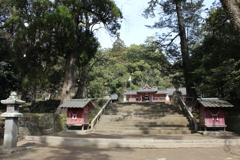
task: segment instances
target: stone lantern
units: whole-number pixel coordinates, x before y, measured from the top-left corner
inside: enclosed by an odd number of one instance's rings
[[[104,82],[105,94],[104,92],[104,97],[102,98],[106,99],[109,99],[110,98],[109,95],[108,90],[108,86],[109,86],[107,82],[105,84]]]
[[[173,101],[177,101],[178,98],[177,97],[181,95],[181,92],[179,91],[180,83],[179,79],[176,77],[177,78],[173,78],[172,83],[174,85],[175,91],[173,93]]]
[[[5,122],[4,141],[4,149],[9,149],[13,148],[17,146],[17,142],[18,124],[18,117],[23,117],[23,114],[19,113],[19,105],[21,105],[25,103],[26,102],[19,99],[18,100],[17,94],[16,92],[12,92],[10,96],[10,97],[5,100],[1,100],[1,103],[7,105],[7,107],[6,112],[0,115],[0,116],[5,118]]]
[[[105,90],[105,94],[108,94],[108,83],[106,83],[108,82],[104,83]]]

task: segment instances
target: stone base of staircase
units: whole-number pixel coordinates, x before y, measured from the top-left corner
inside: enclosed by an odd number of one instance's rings
[[[240,142],[240,137],[227,137],[215,138],[199,135],[194,135],[194,136],[190,134],[189,136],[187,135],[184,137],[180,135],[171,135],[173,136],[165,135],[161,135],[162,138],[154,138],[140,137],[141,135],[137,136],[132,134],[132,137],[126,138],[112,138],[110,134],[108,138],[104,137],[100,138],[97,137],[91,138],[80,135],[78,137],[48,136],[26,136],[24,141],[28,141],[30,143],[39,143],[51,146],[58,146],[81,147],[86,147],[109,148],[147,148],[151,149],[156,148],[200,148],[211,147],[234,146],[239,146]]]
[[[233,132],[227,131],[205,131],[201,132],[198,133],[201,133],[204,135],[209,136],[235,136],[237,135]]]

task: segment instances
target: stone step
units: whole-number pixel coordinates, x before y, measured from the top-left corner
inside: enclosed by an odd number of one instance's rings
[[[110,109],[117,110],[127,109],[132,110],[153,110],[157,109],[155,110],[162,109],[180,109],[181,111],[181,108],[177,106],[144,106],[146,107],[140,106],[133,106],[135,107],[127,106],[119,106],[117,107],[113,106],[109,106]]]
[[[104,125],[102,124],[109,125],[110,125],[114,127],[114,125],[130,125],[134,126],[132,125],[136,126],[134,125],[145,124],[141,121],[133,121],[135,122],[128,121],[130,122],[126,121],[115,121],[111,122],[107,121],[101,121],[97,124],[101,125],[99,124]],[[184,120],[176,122],[174,121],[169,121],[171,122],[166,121],[162,122],[160,120],[159,124],[166,125],[164,126],[175,125],[189,125],[188,121],[182,121]],[[145,121],[148,123],[153,123],[153,121]]]
[[[188,127],[189,125],[190,124],[182,123],[162,123],[164,122],[158,123],[118,123],[114,122],[112,123],[110,122],[106,124],[107,123],[103,123],[99,122],[96,126],[108,126],[117,127],[121,126],[119,127],[123,126],[128,127],[132,126],[137,127]]]
[[[111,127],[113,126],[101,126],[99,125],[94,128],[97,130],[99,129],[110,130],[108,129],[112,130],[150,130],[148,131],[153,130],[159,130],[157,131],[164,130],[174,130],[174,131],[176,130],[185,131],[190,129],[187,127],[160,127],[152,126],[154,127],[144,126],[133,126],[131,127],[127,126],[129,127],[125,126],[115,126],[114,129]]]
[[[188,119],[184,117],[164,117],[160,118],[162,119],[153,117],[151,118],[144,118],[140,117],[128,118],[116,117],[118,118],[111,117],[113,118],[106,118],[100,119],[99,123],[101,122],[108,123],[106,122],[122,123],[120,122],[125,123],[141,123],[145,122],[148,123],[161,122],[166,124],[171,123],[189,123]]]
[[[125,103],[114,103],[110,105],[117,106],[174,106],[178,103],[170,102],[136,102],[134,103],[129,102]]]
[[[112,111],[132,111],[130,112],[135,111],[172,111],[170,110],[177,111],[181,111],[181,108],[174,108],[176,107],[172,108],[164,108],[160,107],[154,108],[126,108],[128,107],[122,108],[115,108],[109,107],[109,109],[107,110]]]
[[[138,124],[140,123],[136,124],[132,123],[133,124],[123,123],[110,123],[106,124],[104,123],[100,123],[95,126],[97,127],[106,127],[104,126],[109,127],[189,127],[189,125],[187,124],[178,123],[174,124],[163,124],[165,123],[159,124]]]
[[[169,122],[179,121],[183,121],[188,122],[187,118],[183,116],[171,116],[155,117],[147,117],[131,116],[117,116],[119,115],[113,116],[109,116],[105,115],[101,117],[100,121],[132,121],[145,122],[143,121],[148,122],[162,121],[164,122],[171,121]]]
[[[179,107],[179,105],[177,104],[173,104],[161,103],[155,102],[157,103],[144,103],[146,104],[142,103],[139,103],[131,105],[132,104],[124,103],[126,104],[120,103],[113,103],[109,105],[112,107],[120,107],[118,108],[123,107],[127,107],[131,108],[138,107],[147,107],[145,108],[152,107]]]
[[[128,134],[128,132],[134,134],[177,134],[192,133],[188,126],[189,124],[188,120],[184,114],[178,106],[173,105],[169,103],[136,103],[134,104],[112,104],[106,112],[101,117],[99,121],[94,128],[94,132],[102,133],[117,133]]]
[[[97,123],[100,124],[104,124],[108,125],[113,124],[111,125],[124,124],[133,125],[146,124],[150,124],[155,125],[159,124],[170,125],[181,125],[185,124],[183,125],[189,124],[188,120],[184,119],[176,121],[171,120],[157,121],[157,123],[154,124],[154,122],[156,122],[156,120],[129,120],[130,121],[126,120],[121,120],[117,119],[119,120],[110,120],[112,121],[102,120]]]
[[[175,124],[169,125],[134,125],[124,124],[126,125],[122,124],[114,125],[113,124],[107,125],[103,124],[99,124],[95,126],[94,129],[97,128],[106,129],[104,128],[109,128],[113,129],[118,128],[124,128],[122,127],[129,128],[138,128],[136,129],[143,128],[184,128],[184,127],[189,129],[192,127],[188,125]]]
[[[152,106],[154,105],[144,106],[139,105],[131,106],[118,106],[110,105],[109,108],[118,109],[122,109],[126,108],[131,109],[156,109],[163,108],[167,109],[168,108],[173,109],[178,108],[176,109],[181,109],[181,107],[176,105],[177,106],[171,105],[156,105]]]
[[[160,114],[148,114],[150,115],[146,114],[147,115],[143,114],[145,115],[137,114],[125,114],[117,115],[119,114],[114,115],[110,115],[106,114],[108,115],[103,115],[102,118],[108,118],[106,119],[113,118],[133,118],[131,119],[138,118],[157,118],[161,119],[165,117],[174,117],[178,118],[185,117],[185,115],[181,114],[164,114],[166,115]]]
[[[156,120],[152,119],[148,120],[133,120],[123,119],[111,120],[111,121],[104,119],[102,119],[97,123],[101,124],[99,123],[112,124],[132,124],[141,125],[139,124],[144,125],[148,125],[152,124],[153,125],[163,124],[167,125],[165,124],[172,125],[179,124],[183,125],[184,124],[188,124],[188,120],[183,118],[181,120],[179,119],[176,121],[175,119],[169,120],[170,119],[160,120]]]
[[[139,111],[137,110],[142,111],[155,111],[164,110],[162,111],[167,110],[165,111],[172,110],[182,110],[181,108],[177,107],[131,107],[133,108],[125,107],[109,107],[109,110],[118,111],[127,111],[125,110],[134,111]]]
[[[114,111],[108,110],[110,111],[106,111],[104,114],[108,115],[109,114],[119,114],[119,115],[128,113],[129,115],[130,113],[135,114],[143,115],[150,114],[182,114],[185,112],[178,110],[180,111],[167,110],[169,111],[138,111],[140,110],[134,111]]]
[[[82,134],[82,131],[75,131],[73,132],[78,135],[74,137],[69,137],[65,134],[63,137],[59,136],[25,136],[24,143],[36,143],[45,144],[49,146],[60,147],[58,146],[79,147],[95,146],[98,148],[137,148],[141,149],[146,148],[150,149],[165,148],[198,148],[221,147],[239,147],[240,139],[231,136],[226,138],[220,138],[222,137],[217,138],[209,137],[204,138],[202,135],[184,134],[180,135],[163,135],[159,138],[155,138],[150,136],[145,137],[141,135],[136,136],[135,133],[133,136],[129,135],[130,138],[124,138],[118,134],[119,138],[115,136],[111,137],[112,134],[104,136],[108,138],[101,138],[94,136],[94,137],[90,135],[99,135],[92,132],[89,136]],[[79,132],[79,134],[76,133]]]
[[[167,110],[165,111],[172,110],[182,110],[181,108],[177,107],[137,107],[139,108],[135,107],[130,108],[126,107],[122,107],[124,108],[118,107],[113,108],[115,107],[109,107],[109,110],[118,111],[127,111],[125,110],[134,111],[159,111],[164,110],[162,111]]]
[[[147,128],[142,128],[144,129],[136,130],[129,130],[113,129],[94,129],[94,132],[99,133],[106,133],[110,134],[108,133],[115,134],[190,134],[191,132],[191,130],[187,129],[189,130],[170,130],[172,129],[168,130],[167,129],[161,130],[156,130],[158,129],[154,130],[150,130]]]
[[[142,110],[144,109],[125,109],[119,110],[111,109],[107,109],[109,110],[105,111],[105,113],[119,113],[117,114],[126,113],[146,113],[144,114],[153,113],[176,113],[174,112],[179,113],[185,113],[182,110],[178,109],[153,109],[155,110],[148,109]]]
[[[186,117],[184,116],[186,115],[177,113],[175,114],[168,114],[170,113],[162,114],[133,114],[135,113],[128,114],[124,113],[126,114],[105,114],[101,116],[103,117],[107,117],[105,118],[110,117],[141,117],[145,118],[150,117],[160,117],[158,118],[167,117]]]

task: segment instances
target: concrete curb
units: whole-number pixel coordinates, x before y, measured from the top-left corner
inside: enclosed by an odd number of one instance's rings
[[[25,136],[25,141],[42,143],[43,144],[51,146],[69,146],[73,147],[88,146],[95,146],[101,148],[200,148],[211,147],[232,146],[240,146],[240,139],[199,139],[175,140],[153,139],[149,138],[141,139],[140,138],[134,139],[124,139],[102,138],[77,138],[67,137],[47,136]]]
[[[27,148],[25,147],[14,147],[16,148],[8,149],[2,149],[0,150],[0,154],[10,154],[20,152],[27,150]]]

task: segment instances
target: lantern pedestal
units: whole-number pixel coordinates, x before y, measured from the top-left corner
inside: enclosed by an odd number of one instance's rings
[[[18,124],[18,117],[22,117],[24,116],[20,113],[19,112],[19,105],[23,104],[26,102],[17,98],[17,96],[16,92],[12,92],[10,97],[9,98],[5,100],[1,100],[2,105],[3,104],[6,104],[7,106],[6,112],[0,115],[0,116],[5,118],[5,123],[4,140],[4,149],[11,149],[16,147],[17,146],[17,142]]]

